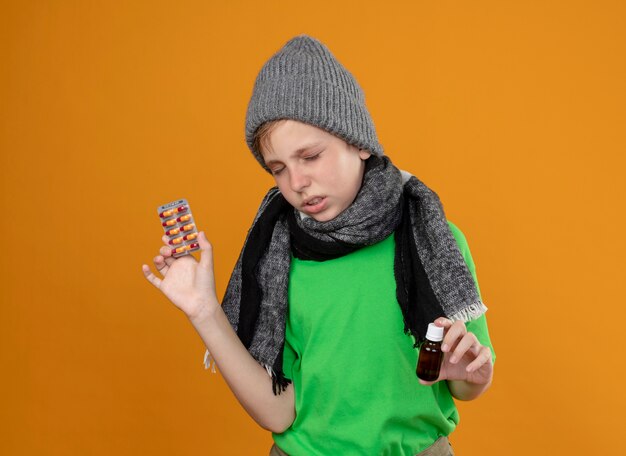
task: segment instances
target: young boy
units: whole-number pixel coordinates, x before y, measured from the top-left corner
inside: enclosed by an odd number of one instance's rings
[[[246,117],[246,141],[257,161],[277,182],[261,203],[230,280],[221,306],[216,296],[211,245],[200,232],[201,259],[198,263],[190,255],[174,260],[165,246],[153,262],[164,279],[159,279],[143,264],[144,276],[188,316],[208,348],[206,357],[215,362],[240,403],[257,423],[274,434],[271,455],[453,455],[448,438],[460,419],[452,398],[472,401],[490,387],[495,360],[470,252],[462,232],[447,220],[436,194],[415,177],[396,168],[382,151],[359,84],[320,41],[302,34],[291,39],[265,63],[256,80]],[[420,345],[431,322],[444,328],[442,347],[445,354],[438,380],[426,383],[415,375]]]

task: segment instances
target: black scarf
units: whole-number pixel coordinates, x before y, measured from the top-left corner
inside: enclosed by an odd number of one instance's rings
[[[363,183],[353,203],[334,219],[321,223],[310,217],[302,218],[299,212],[289,204],[276,187],[271,188],[264,198],[250,230],[230,279],[222,304],[223,309],[242,342],[252,356],[264,366],[272,378],[273,392],[278,395],[290,382],[284,375],[282,367],[287,303],[288,280],[291,256],[305,260],[324,261],[340,257],[361,248],[381,241],[393,233],[395,240],[394,273],[397,285],[396,296],[404,318],[404,331],[415,338],[415,347],[424,340],[428,324],[442,315],[454,320],[469,321],[482,315],[487,309],[481,301],[470,273],[448,225],[442,206],[437,194],[415,177],[396,168],[387,156],[372,156],[367,160]],[[206,368],[213,361],[208,350],[205,357]]]

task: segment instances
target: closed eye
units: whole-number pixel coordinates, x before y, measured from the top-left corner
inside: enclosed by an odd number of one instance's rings
[[[303,157],[305,160],[310,161],[317,159],[321,154],[321,152],[316,154],[315,155]]]

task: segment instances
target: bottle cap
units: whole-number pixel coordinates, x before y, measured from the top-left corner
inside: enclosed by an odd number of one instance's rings
[[[434,342],[439,342],[443,340],[443,338],[444,328],[442,327],[437,326],[433,323],[429,323],[426,338],[427,339]]]

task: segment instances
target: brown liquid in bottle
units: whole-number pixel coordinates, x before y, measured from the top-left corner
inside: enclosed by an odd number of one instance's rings
[[[425,381],[436,381],[439,375],[444,353],[441,350],[441,342],[443,338],[443,328],[437,326],[431,323],[429,326],[426,339],[421,346],[420,349],[416,372],[418,377]]]

